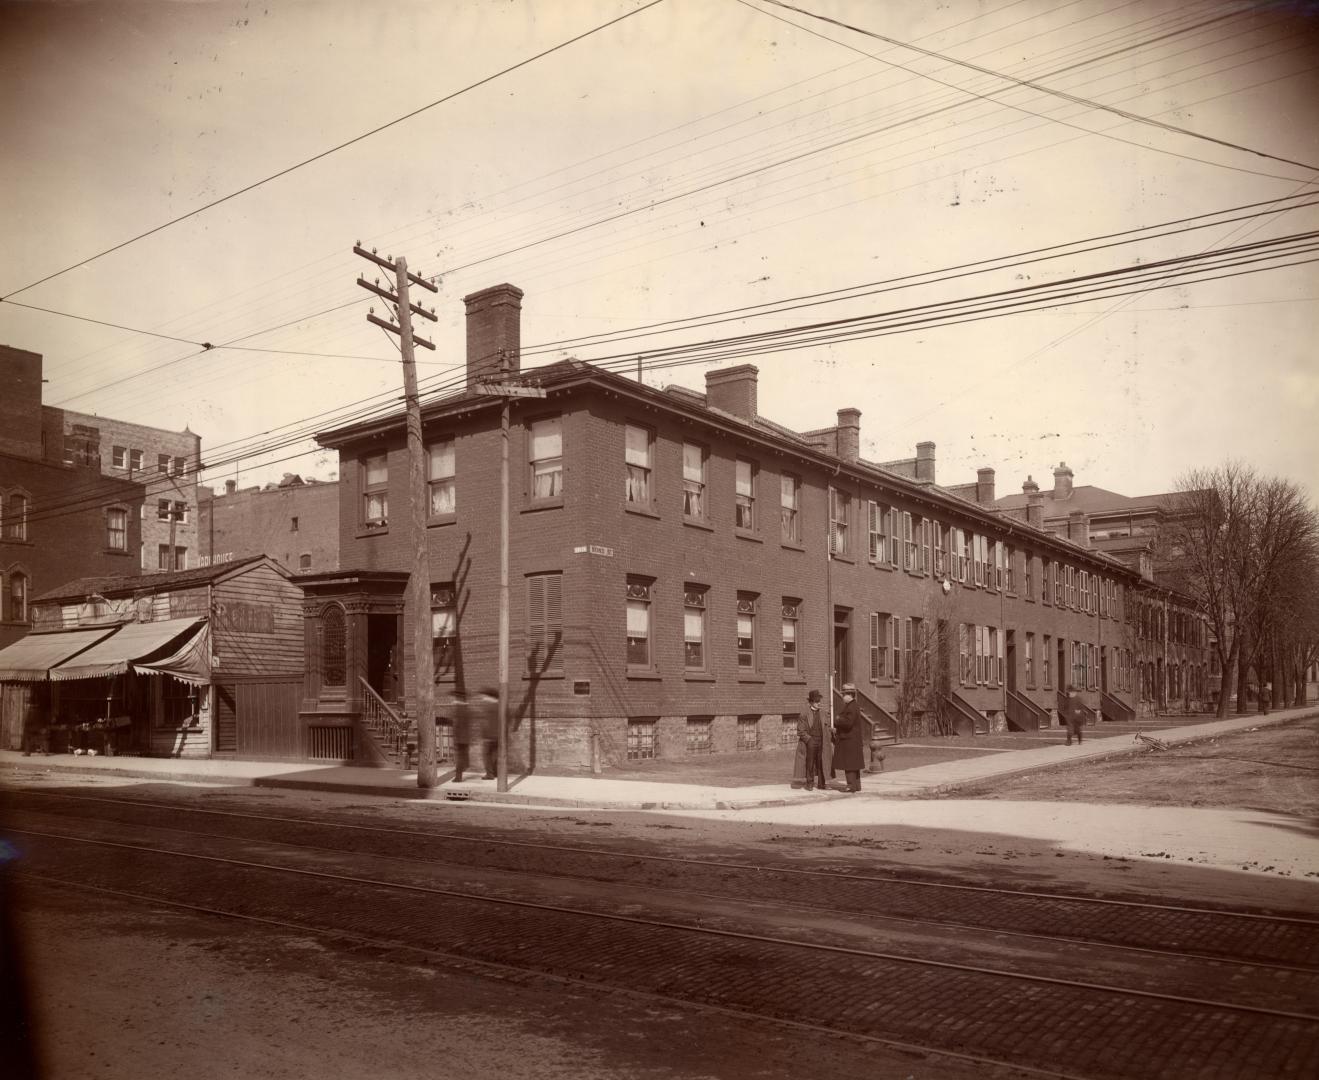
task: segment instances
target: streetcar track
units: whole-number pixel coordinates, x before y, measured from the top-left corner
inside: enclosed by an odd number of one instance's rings
[[[604,882],[624,887],[643,887],[648,891],[659,890],[676,896],[726,901],[782,912],[786,908],[826,915],[880,922],[892,922],[915,927],[940,927],[1037,941],[1080,945],[1107,951],[1202,961],[1211,963],[1312,975],[1319,971],[1319,966],[1287,963],[1188,950],[1113,943],[1063,934],[1001,928],[944,918],[907,916],[854,908],[840,908],[798,900],[770,900],[728,892],[719,893],[653,882],[640,886],[624,881]],[[263,839],[259,843],[331,855],[352,856],[364,854],[344,848],[298,841]],[[221,832],[187,829],[169,825],[151,824],[152,831],[236,842],[252,842],[250,838]],[[449,866],[440,859],[401,854],[371,852],[369,858],[422,867]],[[545,878],[544,871],[498,867],[495,872],[502,876],[529,878]],[[600,883],[600,878],[555,870],[554,877],[576,881]],[[290,819],[274,816],[272,820],[311,824],[301,819]],[[695,860],[704,865],[722,869],[725,865]],[[23,829],[10,826],[9,832],[23,833]],[[407,833],[418,836],[432,836],[428,833]],[[848,881],[857,880],[851,875],[842,875]],[[62,835],[37,831],[36,835]],[[1020,896],[1016,890],[1003,890]],[[328,823],[330,828],[340,827],[334,823]]]
[[[142,845],[41,831],[10,828],[9,832],[73,843],[284,874],[381,889],[438,896],[480,904],[489,904],[629,925],[828,954],[986,976],[1001,979],[1257,1015],[1274,1018],[1319,1023],[1319,1015],[1172,994],[992,968],[839,945],[826,944],[609,912],[588,911],[581,908],[402,882],[190,852],[182,852]]]
[[[488,959],[478,959],[393,938],[373,938],[352,931],[317,926],[210,907],[20,870],[12,872],[15,878],[137,901],[149,906],[172,908],[215,917],[252,923],[279,930],[293,931],[388,952],[408,952],[449,963],[486,970],[504,977],[525,978],[529,976],[614,996],[620,994],[647,1002],[660,1002],[668,1006],[782,1026],[827,1037],[862,1041],[910,1054],[931,1055],[1001,1069],[1009,1069],[1050,1080],[1092,1080],[1088,1076],[947,1049],[939,1046],[895,1040],[845,1028],[829,1026],[667,994],[662,994],[579,977],[512,965]]]
[[[429,839],[585,855],[623,861],[641,861],[696,866],[706,869],[728,869],[840,880],[884,885],[888,884],[1000,896],[1237,919],[1306,927],[1319,931],[1319,919],[1296,916],[1128,900],[928,880],[891,875],[887,876],[839,870],[827,870],[620,851],[576,845],[548,844],[486,836],[355,824],[319,819],[184,806],[176,803],[121,799],[25,789],[18,794],[176,811],[249,820],[378,833],[416,839]]]

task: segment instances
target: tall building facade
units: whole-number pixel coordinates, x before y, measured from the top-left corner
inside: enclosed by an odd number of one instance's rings
[[[102,472],[100,452],[101,428],[94,422],[53,423],[53,411],[42,405],[42,356],[28,351],[0,345],[0,648],[13,642],[31,630],[31,599],[80,575],[137,573],[144,491],[142,484]]]
[[[795,741],[794,721],[810,689],[856,684],[871,724],[903,732],[1027,728],[1054,722],[1060,693],[1075,685],[1096,718],[1133,716],[1139,697],[1133,619],[1149,584],[1134,570],[1077,536],[1000,513],[989,488],[947,489],[936,484],[934,444],[920,443],[913,458],[877,463],[860,457],[861,409],[842,407],[829,427],[797,433],[758,414],[758,371],[750,364],[708,373],[705,394],[677,388],[661,391],[574,360],[518,372],[521,291],[506,284],[467,297],[468,390],[424,407],[431,648],[439,699],[494,684],[498,667],[501,403],[476,388],[503,359],[512,362],[512,380],[545,394],[511,403],[509,516],[512,758],[523,769],[542,763],[586,764],[593,754],[614,762],[763,747]],[[339,451],[339,573],[308,587],[308,717],[353,717],[373,694],[414,711],[411,634],[415,618],[402,589],[413,562],[404,417],[396,415],[320,433],[321,444]],[[1203,649],[1189,668],[1203,681]]]

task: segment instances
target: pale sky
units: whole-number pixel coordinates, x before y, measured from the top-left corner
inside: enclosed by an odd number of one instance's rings
[[[1157,128],[755,0],[668,0],[343,149],[37,286],[24,287],[641,7],[646,0],[460,0],[270,3],[0,3],[0,247],[0,342],[45,355],[46,403],[202,434],[204,460],[250,455],[206,474],[204,482],[263,482],[289,470],[326,478],[338,463],[298,446],[256,454],[259,433],[399,391],[397,350],[364,316],[373,299],[353,282],[368,266],[349,251],[357,239],[441,280],[420,377],[439,383],[463,363],[463,295],[506,280],[523,289],[523,367],[906,308],[1316,230],[1314,206],[1019,267],[616,344],[538,345],[901,278],[1318,190],[1319,12],[1312,4],[1135,0],[803,0],[798,6],[900,42],[1245,148]],[[862,454],[878,461],[913,455],[916,441],[936,441],[940,483],[970,482],[981,465],[996,467],[999,494],[1017,491],[1028,472],[1046,487],[1060,458],[1085,482],[1133,495],[1170,489],[1184,469],[1234,456],[1319,492],[1318,262],[1301,246],[1250,266],[1300,265],[976,322],[740,358],[759,366],[761,414],[800,430],[828,426],[843,406],[862,410]],[[707,362],[646,373],[647,383],[703,387]],[[173,342],[14,306],[20,302],[184,339]],[[190,341],[278,351],[197,350]]]

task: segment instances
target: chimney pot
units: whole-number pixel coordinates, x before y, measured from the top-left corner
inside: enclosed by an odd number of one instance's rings
[[[1063,461],[1054,471],[1054,499],[1058,501],[1068,499],[1073,491],[1073,471]]]
[[[465,296],[467,349],[466,367],[468,388],[477,382],[496,381],[504,374],[512,375],[520,371],[520,314],[523,291],[510,284],[503,283]]]
[[[976,495],[978,504],[991,507],[995,501],[995,470],[990,467],[983,467],[977,470]]]
[[[1032,476],[1028,474],[1027,480],[1022,484],[1022,491],[1028,495],[1033,492],[1039,492],[1039,485],[1033,480]]]
[[[230,479],[225,481],[225,491],[226,495],[231,495],[235,493],[237,485],[236,480]]]
[[[1074,510],[1069,513],[1067,524],[1067,536],[1072,542],[1088,546],[1089,542],[1088,517],[1082,510]]]
[[[933,441],[924,441],[916,443],[916,472],[915,479],[919,482],[936,483],[936,459],[935,455],[936,445]]]
[[[850,463],[855,463],[859,458],[860,424],[861,411],[855,408],[844,408],[837,411],[837,450],[839,458]]]
[[[1027,492],[1027,523],[1033,527],[1042,530],[1044,526],[1043,521],[1043,495],[1037,489]]]
[[[757,387],[758,383],[758,367],[747,364],[706,373],[707,401],[709,405],[749,421],[755,420],[758,415]]]

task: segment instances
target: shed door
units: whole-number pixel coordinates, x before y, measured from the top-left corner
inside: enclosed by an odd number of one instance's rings
[[[23,750],[23,737],[32,700],[31,685],[24,683],[0,683],[0,749],[13,750]]]
[[[214,753],[235,753],[237,749],[237,724],[236,687],[231,684],[221,684],[216,686],[216,697]]]

